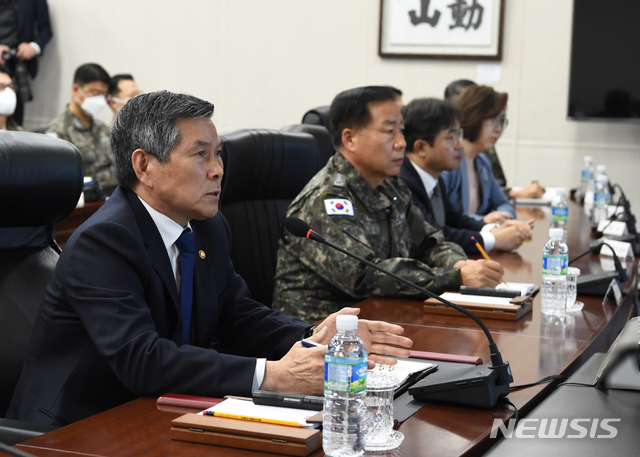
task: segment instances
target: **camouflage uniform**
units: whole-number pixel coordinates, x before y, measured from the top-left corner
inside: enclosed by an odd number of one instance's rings
[[[87,127],[76,115],[71,112],[67,106],[66,110],[51,121],[48,125],[45,133],[70,142],[78,149],[82,156],[84,167],[84,175],[87,177],[93,177],[93,173],[91,169],[91,165],[101,165],[109,163],[113,164],[113,155],[111,149],[109,127],[100,120],[93,118],[91,125]],[[113,179],[111,167],[105,169],[101,169],[97,174],[98,181],[109,181]]]
[[[457,244],[445,242],[441,232],[425,222],[421,212],[411,203],[411,192],[398,177],[389,177],[375,190],[340,153],[336,153],[327,164],[305,187],[292,203],[287,212],[287,216],[295,216],[305,221],[326,239],[417,284],[437,293],[447,290],[457,290],[461,283],[460,270],[451,268],[457,261],[467,259],[463,251]],[[370,297],[392,296],[419,297],[419,292],[325,245],[306,239],[295,237],[285,230],[279,246],[274,291],[273,307],[312,323],[332,313]]]

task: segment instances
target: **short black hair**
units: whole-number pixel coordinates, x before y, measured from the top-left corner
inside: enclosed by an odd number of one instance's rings
[[[404,135],[407,144],[406,149],[407,152],[412,152],[415,141],[421,139],[433,146],[437,135],[443,130],[452,127],[456,120],[458,112],[456,108],[450,103],[446,101],[432,98],[419,98],[413,100],[403,108],[402,113],[405,125]]]
[[[93,63],[87,63],[89,64],[84,64],[77,68],[74,75],[74,83],[82,86],[89,83],[97,81],[103,82],[109,86],[110,80],[109,75],[103,67],[97,64]]]
[[[110,79],[108,91],[108,95],[115,96],[119,95],[120,91],[118,85],[121,80],[129,80],[134,81],[133,75],[129,74],[118,74],[111,77]]]
[[[342,147],[342,133],[345,128],[358,129],[365,128],[371,120],[371,115],[369,111],[368,104],[372,102],[381,101],[394,100],[403,94],[400,90],[390,86],[366,86],[347,90],[340,93],[335,97],[331,105],[329,114],[330,120],[330,130],[335,148]]]
[[[446,88],[444,94],[444,99],[448,101],[452,101],[451,99],[456,96],[460,95],[462,89],[471,86],[476,85],[476,82],[466,79],[459,79],[461,80],[456,80],[450,83]]]
[[[159,91],[140,95],[128,101],[116,116],[110,127],[110,137],[114,160],[115,174],[119,184],[125,188],[132,188],[138,181],[131,160],[132,153],[137,149],[141,149],[157,158],[158,162],[165,163],[169,161],[171,149],[181,140],[180,132],[176,124],[178,120],[189,118],[209,118],[213,115],[214,105],[206,101],[187,94],[174,93],[166,91]]]

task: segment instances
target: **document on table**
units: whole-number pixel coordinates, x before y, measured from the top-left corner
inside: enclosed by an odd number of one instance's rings
[[[509,290],[520,291],[522,296],[528,295],[532,295],[535,291],[537,287],[535,284],[529,283],[524,283],[508,282],[506,283],[502,283],[498,284],[495,288],[497,290]]]

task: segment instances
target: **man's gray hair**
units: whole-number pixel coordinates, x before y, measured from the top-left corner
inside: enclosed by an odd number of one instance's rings
[[[214,105],[206,101],[187,94],[174,93],[167,91],[159,91],[140,95],[128,101],[117,115],[110,128],[111,144],[115,162],[115,174],[118,182],[122,187],[130,189],[136,184],[138,180],[132,165],[132,153],[137,149],[141,149],[157,158],[158,162],[165,163],[169,160],[169,152],[180,140],[180,132],[176,125],[177,120],[191,118],[209,118],[213,115]]]

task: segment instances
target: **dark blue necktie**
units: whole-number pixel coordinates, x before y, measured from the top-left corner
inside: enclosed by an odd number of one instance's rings
[[[193,272],[195,257],[195,246],[193,234],[189,228],[186,228],[175,243],[181,253],[181,270],[180,293],[180,305],[182,321],[182,341],[183,345],[190,344],[191,313],[192,309],[193,279]]]

